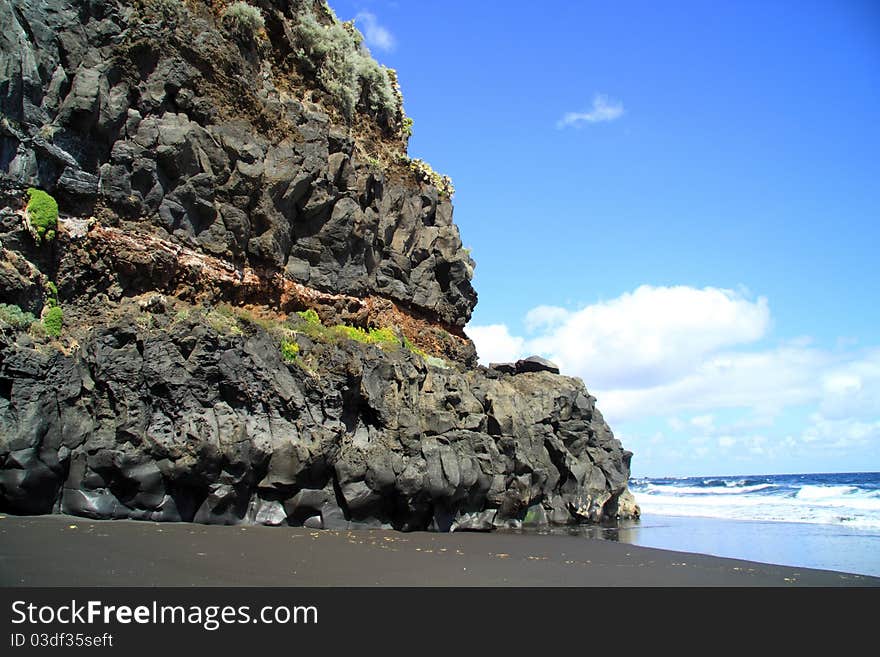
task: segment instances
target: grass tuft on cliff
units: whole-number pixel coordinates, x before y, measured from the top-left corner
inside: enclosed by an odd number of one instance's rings
[[[383,348],[389,347],[394,348],[400,347],[401,344],[391,328],[373,328],[368,330],[358,327],[343,325],[335,325],[331,330],[343,337],[360,343],[377,345]]]
[[[367,329],[359,327],[340,324],[332,326],[324,326],[316,312],[312,308],[294,314],[290,320],[294,331],[308,337],[313,340],[325,343],[335,343],[342,339],[352,340],[362,344],[376,345],[383,349],[395,350],[401,347],[414,354],[426,360],[443,361],[432,357],[423,350],[415,346],[409,338],[404,335],[398,336],[398,332],[392,327],[371,328]]]
[[[29,188],[27,192],[29,199],[26,209],[28,220],[36,236],[38,242],[43,240],[50,241],[55,237],[59,212],[58,204],[52,196],[41,190],[34,188]]]
[[[406,336],[403,336],[403,344],[406,349],[415,354],[420,356],[425,359],[429,358],[429,356],[424,350],[420,349],[413,344]]]
[[[394,327],[364,328],[342,324],[325,326],[313,308],[291,314],[285,321],[261,316],[246,308],[233,306],[224,303],[213,307],[204,314],[203,321],[215,331],[221,335],[244,336],[243,327],[251,326],[261,329],[276,339],[282,358],[286,362],[302,365],[300,345],[296,341],[296,336],[300,335],[324,344],[337,344],[346,339],[367,345],[373,345],[392,352],[402,348],[420,357],[430,364],[445,366],[445,361],[431,356],[423,350],[417,347],[405,336],[400,334]],[[190,313],[182,310],[177,313],[175,321],[186,320]]]

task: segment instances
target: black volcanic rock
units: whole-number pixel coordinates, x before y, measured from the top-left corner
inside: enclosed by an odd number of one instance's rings
[[[536,357],[488,369],[477,366],[473,345],[462,332],[477,300],[470,281],[474,264],[462,246],[443,179],[413,173],[402,138],[388,133],[389,118],[363,111],[347,122],[324,103],[313,81],[288,61],[298,47],[293,26],[306,3],[254,0],[266,20],[266,34],[247,41],[222,30],[212,2],[95,0],[0,0],[0,301],[39,316],[57,303],[63,311],[62,335],[53,338],[39,321],[26,329],[0,319],[0,511],[31,514],[61,512],[89,517],[324,527],[389,526],[401,529],[471,530],[595,521],[639,514],[627,487],[631,454],[621,447],[580,380],[559,375],[555,365]],[[55,239],[37,243],[25,224],[25,189],[33,185],[56,196],[62,213]],[[293,313],[307,308],[315,314],[308,326]]]
[[[548,360],[538,356],[531,356],[524,359],[518,360],[515,365],[516,372],[519,373],[545,371],[557,374],[561,373],[558,366]]]
[[[22,186],[37,186],[57,196],[62,208],[76,214],[104,208],[108,219],[148,222],[187,244],[240,263],[283,270],[295,280],[318,289],[355,295],[378,294],[424,311],[451,325],[464,326],[477,300],[470,282],[474,265],[462,247],[449,199],[430,183],[403,180],[372,167],[355,149],[355,140],[336,129],[327,113],[283,90],[284,79],[271,73],[271,59],[253,61],[222,35],[207,15],[193,13],[181,24],[148,10],[151,4],[96,0],[87,2],[0,0],[0,70],[3,82],[0,86],[0,169],[7,180]],[[290,52],[290,19],[272,1],[254,2],[281,24],[268,43],[270,53]]]
[[[0,491],[3,510],[15,513],[47,513],[53,510],[96,518],[122,518],[219,523],[301,524],[317,516],[326,527],[375,522],[403,529],[445,528],[474,529],[551,516],[564,523],[601,518],[626,490],[630,453],[623,451],[579,380],[541,372],[496,380],[484,379],[478,370],[438,369],[406,350],[390,353],[354,342],[310,346],[311,357],[323,364],[320,376],[309,376],[301,365],[284,363],[273,339],[257,326],[244,333],[220,334],[194,316],[184,320],[172,312],[148,313],[149,304],[131,304],[119,313],[135,317],[106,323],[70,354],[15,340],[7,329],[0,337],[0,381],[12,382],[0,403],[0,425],[4,429]]]

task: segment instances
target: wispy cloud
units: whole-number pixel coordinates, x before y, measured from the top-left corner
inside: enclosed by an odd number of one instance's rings
[[[354,19],[362,31],[367,45],[385,51],[389,51],[393,50],[396,44],[396,40],[390,31],[379,23],[377,17],[372,13],[363,11],[357,14]]]
[[[624,113],[624,109],[623,104],[619,101],[614,100],[603,94],[596,94],[593,99],[591,111],[585,112],[570,112],[565,114],[557,123],[557,128],[563,128],[573,126],[578,126],[584,123],[591,123],[608,122],[613,121],[621,117]]]

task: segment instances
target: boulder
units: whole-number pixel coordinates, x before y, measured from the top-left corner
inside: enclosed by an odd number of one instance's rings
[[[531,356],[524,359],[518,360],[515,365],[516,373],[522,373],[546,371],[555,374],[560,374],[559,367],[555,364],[548,360],[538,356]]]

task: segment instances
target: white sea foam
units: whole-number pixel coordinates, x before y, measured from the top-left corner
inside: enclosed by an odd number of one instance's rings
[[[808,500],[821,500],[841,497],[841,496],[856,492],[858,489],[854,486],[834,486],[812,485],[804,485],[796,494],[796,498]]]
[[[692,495],[735,495],[777,488],[774,484],[766,483],[747,486],[713,486],[695,487],[681,486],[659,485],[649,484],[646,489],[646,493],[653,494]]]
[[[641,491],[633,491],[644,514],[711,517],[744,520],[794,522],[841,525],[864,530],[880,531],[880,491],[861,489],[855,486],[805,485],[796,490],[781,491],[771,483],[734,488],[714,487],[691,487],[660,485],[649,485]]]

